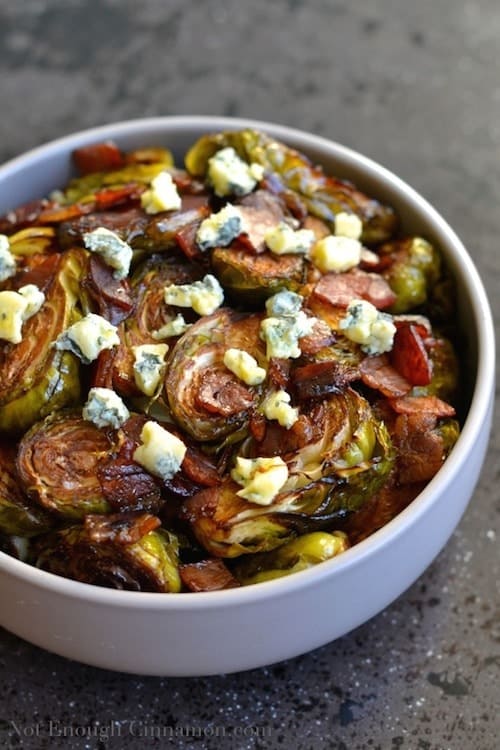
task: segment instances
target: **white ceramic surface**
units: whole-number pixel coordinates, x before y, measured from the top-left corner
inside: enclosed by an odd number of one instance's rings
[[[0,553],[0,624],[20,637],[63,656],[108,669],[151,675],[204,675],[249,669],[289,658],[334,640],[372,617],[394,600],[423,572],[450,537],[472,494],[484,460],[490,428],[494,385],[494,334],[492,320],[484,289],[472,261],[455,233],[425,200],[394,175],[365,157],[327,140],[287,128],[254,121],[209,117],[167,117],[132,121],[89,130],[63,138],[25,154],[0,168],[0,214],[19,204],[41,196],[64,184],[70,175],[70,151],[82,145],[111,138],[126,149],[152,144],[166,144],[180,156],[204,132],[250,126],[259,128],[300,149],[340,177],[350,178],[361,188],[394,206],[403,218],[406,230],[419,232],[439,243],[458,282],[461,325],[465,333],[464,347],[471,384],[471,405],[460,439],[440,472],[406,510],[375,534],[337,558],[287,578],[233,590],[193,594],[155,594],[116,591],[78,583],[39,570]]]

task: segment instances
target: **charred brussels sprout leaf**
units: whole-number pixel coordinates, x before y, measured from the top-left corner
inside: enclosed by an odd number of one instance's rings
[[[247,556],[234,566],[234,574],[241,584],[246,585],[279,578],[306,569],[331,558],[345,551],[349,546],[347,535],[339,531],[331,533],[320,531],[305,534],[284,544],[280,547],[270,552]]]
[[[36,565],[44,570],[82,582],[119,589],[154,592],[180,592],[181,584],[178,569],[178,544],[175,535],[163,529],[150,531],[137,541],[130,544],[122,544],[106,540],[101,542],[93,541],[84,526],[75,526],[41,537],[37,542]]]
[[[188,152],[185,159],[186,167],[190,173],[197,177],[205,177],[207,173],[208,161],[218,150],[228,146],[233,147],[240,157],[248,163],[256,163],[264,167],[265,173],[276,176],[281,184],[281,191],[290,191],[298,196],[310,214],[324,220],[333,228],[335,224],[335,215],[341,212],[352,212],[359,216],[363,223],[362,241],[366,243],[375,243],[387,240],[393,235],[396,227],[396,218],[392,209],[377,202],[356,189],[349,183],[327,176],[320,167],[314,165],[304,155],[258,131],[247,129],[247,130],[223,132],[204,136],[198,140]]]

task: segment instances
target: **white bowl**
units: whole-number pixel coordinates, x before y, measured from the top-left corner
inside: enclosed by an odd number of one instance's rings
[[[85,144],[113,139],[125,150],[151,144],[166,144],[181,158],[187,147],[205,132],[255,126],[301,150],[339,176],[350,179],[362,189],[397,208],[407,231],[418,231],[439,244],[457,281],[465,359],[470,382],[470,406],[461,436],[442,469],[413,503],[382,529],[338,557],[313,568],[282,579],[226,591],[190,594],[165,594],[116,591],[76,582],[42,571],[0,553],[0,624],[20,637],[60,655],[103,668],[141,674],[173,676],[214,674],[255,668],[301,654],[336,639],[380,612],[419,577],[445,544],[466,508],[480,473],[490,431],[494,385],[494,331],[487,298],[474,264],[455,233],[437,212],[408,185],[376,163],[344,147],[314,135],[263,122],[215,117],[164,117],[114,124],[77,133],[32,150],[0,168],[0,214],[19,204],[41,196],[66,183],[71,174],[70,152]]]

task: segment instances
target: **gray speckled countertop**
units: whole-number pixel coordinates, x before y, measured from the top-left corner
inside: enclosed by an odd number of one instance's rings
[[[500,88],[499,69],[500,7],[497,0],[422,0],[418,3],[387,0],[353,3],[343,0],[257,0],[241,4],[224,0],[142,0],[24,0],[18,3],[0,0],[0,161],[57,136],[95,124],[148,115],[209,113],[247,116],[279,122],[328,136],[371,156],[402,176],[434,203],[462,237],[485,281],[496,315],[500,312],[500,267],[498,252],[498,207],[500,203]],[[420,580],[385,611],[349,635],[314,652],[275,666],[241,674],[198,679],[137,678],[82,666],[44,652],[4,631],[0,635],[0,743],[1,747],[117,749],[169,746],[184,748],[325,748],[357,750],[497,750],[500,740],[499,475],[497,433],[471,504],[450,542]],[[191,727],[192,737],[181,736],[184,727]]]

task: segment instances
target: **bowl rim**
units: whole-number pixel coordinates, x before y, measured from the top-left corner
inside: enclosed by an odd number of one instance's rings
[[[214,115],[177,115],[129,119],[80,130],[47,142],[11,159],[0,166],[0,185],[19,170],[86,143],[144,133],[146,140],[150,131],[164,130],[167,138],[169,133],[199,128],[202,132],[251,127],[269,132],[273,137],[294,143],[295,147],[323,152],[352,168],[362,171],[385,187],[402,194],[404,198],[451,250],[469,292],[477,337],[477,374],[468,411],[459,438],[450,455],[438,473],[406,508],[381,528],[340,555],[311,568],[277,579],[223,591],[172,593],[121,591],[72,580],[40,569],[0,552],[0,575],[4,571],[27,584],[67,597],[93,603],[103,603],[116,608],[139,608],[143,610],[183,611],[237,607],[250,601],[262,601],[288,595],[342,573],[345,569],[357,566],[399,537],[439,499],[438,487],[449,485],[457,474],[477,440],[478,434],[488,423],[495,378],[495,336],[492,314],[484,286],[472,259],[458,236],[448,223],[419,192],[388,169],[372,159],[331,139],[281,124],[248,118],[221,117]]]

